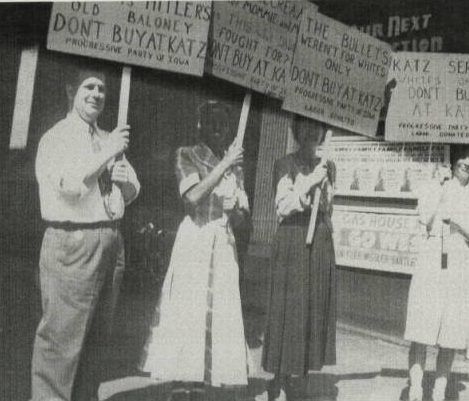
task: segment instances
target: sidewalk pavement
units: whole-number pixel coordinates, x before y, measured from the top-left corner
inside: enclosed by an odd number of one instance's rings
[[[320,372],[310,374],[306,383],[294,378],[291,389],[288,393],[291,401],[407,401],[407,357],[408,347],[402,344],[387,342],[339,324],[337,336],[337,362],[335,366],[326,367]],[[102,384],[100,390],[100,400],[113,401],[154,401],[165,400],[168,394],[169,385],[156,383],[146,377],[129,377]],[[202,400],[219,401],[251,401],[264,390],[270,375],[262,370],[260,365],[262,350],[261,346],[251,349],[252,358],[256,368],[247,390],[235,392],[227,390],[211,391],[205,394],[197,393],[192,394],[192,398],[182,393],[178,399],[186,401]],[[457,355],[447,393],[448,400],[469,401],[469,362],[464,360],[462,355]],[[436,350],[431,347],[428,351],[428,366],[424,381],[424,392],[429,400],[435,367]]]

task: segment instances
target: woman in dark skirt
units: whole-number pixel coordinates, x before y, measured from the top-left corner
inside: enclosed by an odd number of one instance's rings
[[[280,224],[274,240],[271,264],[271,285],[263,354],[263,366],[266,371],[276,374],[267,391],[258,399],[281,400],[286,399],[285,384],[291,375],[306,376],[309,370],[319,370],[325,365],[334,365],[336,358],[335,348],[336,326],[336,272],[331,220],[332,204],[332,191],[335,178],[335,166],[331,161],[323,162],[316,156],[316,149],[325,137],[325,126],[321,123],[298,116],[294,119],[293,130],[294,136],[299,146],[298,151],[276,161],[274,171],[274,182],[276,190],[276,211]],[[311,205],[316,187],[322,189],[314,237],[312,245],[306,245],[305,241],[310,219]]]

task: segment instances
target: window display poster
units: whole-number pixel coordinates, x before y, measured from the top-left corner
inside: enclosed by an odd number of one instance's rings
[[[421,226],[416,215],[384,214],[337,210],[333,212],[334,240],[336,259],[338,265],[384,271],[412,274],[417,262],[418,251],[422,235]]]
[[[390,143],[374,141],[348,142],[344,141],[330,144],[327,151],[328,158],[336,163],[337,171],[337,178],[335,186],[335,194],[344,195],[379,197],[416,198],[416,193],[420,186],[437,176],[440,168],[449,164],[449,147],[443,144],[401,143]],[[322,154],[322,149],[318,154]]]

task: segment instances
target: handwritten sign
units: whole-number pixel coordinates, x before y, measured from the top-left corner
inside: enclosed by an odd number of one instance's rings
[[[199,2],[172,1],[168,2],[57,2],[53,4],[48,34],[47,49],[116,61],[128,64],[132,64],[201,76],[203,72],[206,50],[206,44],[211,14],[211,5],[209,1]]]
[[[416,53],[404,52],[395,54],[389,74],[389,80],[387,86],[387,95],[390,100],[385,126],[385,139],[393,141],[457,143],[469,143],[469,56],[460,54]]]
[[[373,137],[375,136],[381,110],[384,104],[384,91],[391,59],[391,46],[323,15],[310,11],[304,13],[296,50],[287,88],[287,94],[282,108],[300,114],[358,133]]]
[[[412,144],[379,142],[375,141],[349,142],[335,142],[329,145],[329,158],[335,162],[337,169],[336,194],[341,195],[408,198],[417,198],[417,190],[429,180],[437,176],[440,168],[449,164],[449,146],[441,144],[426,144],[416,143]]]
[[[210,37],[206,68],[208,72],[215,76],[263,93],[279,98],[285,98],[285,84],[291,65],[302,18],[303,8],[317,7],[303,0],[299,1],[219,1],[213,2],[213,31]]]
[[[336,210],[333,214],[335,256],[338,265],[384,271],[412,274],[413,270],[416,265],[421,237],[420,226],[417,215],[383,214]]]

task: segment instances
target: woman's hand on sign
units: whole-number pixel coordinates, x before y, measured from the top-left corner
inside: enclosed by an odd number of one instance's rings
[[[126,162],[121,160],[122,161],[117,161],[114,165],[112,169],[111,178],[112,181],[118,184],[124,184],[128,182],[129,180],[129,170],[128,166]]]
[[[120,125],[115,128],[109,135],[106,141],[106,147],[107,151],[111,153],[112,156],[117,156],[124,152],[127,148],[129,144],[130,126],[126,124],[127,125]]]
[[[327,166],[325,162],[321,162],[323,163],[318,164],[313,171],[313,172],[308,175],[309,187],[310,185],[309,190],[313,187],[321,183],[327,176]]]
[[[226,169],[228,169],[234,166],[241,164],[243,161],[243,155],[244,149],[240,146],[238,145],[236,139],[230,146],[228,150],[227,150],[223,159],[222,162],[225,163]]]

